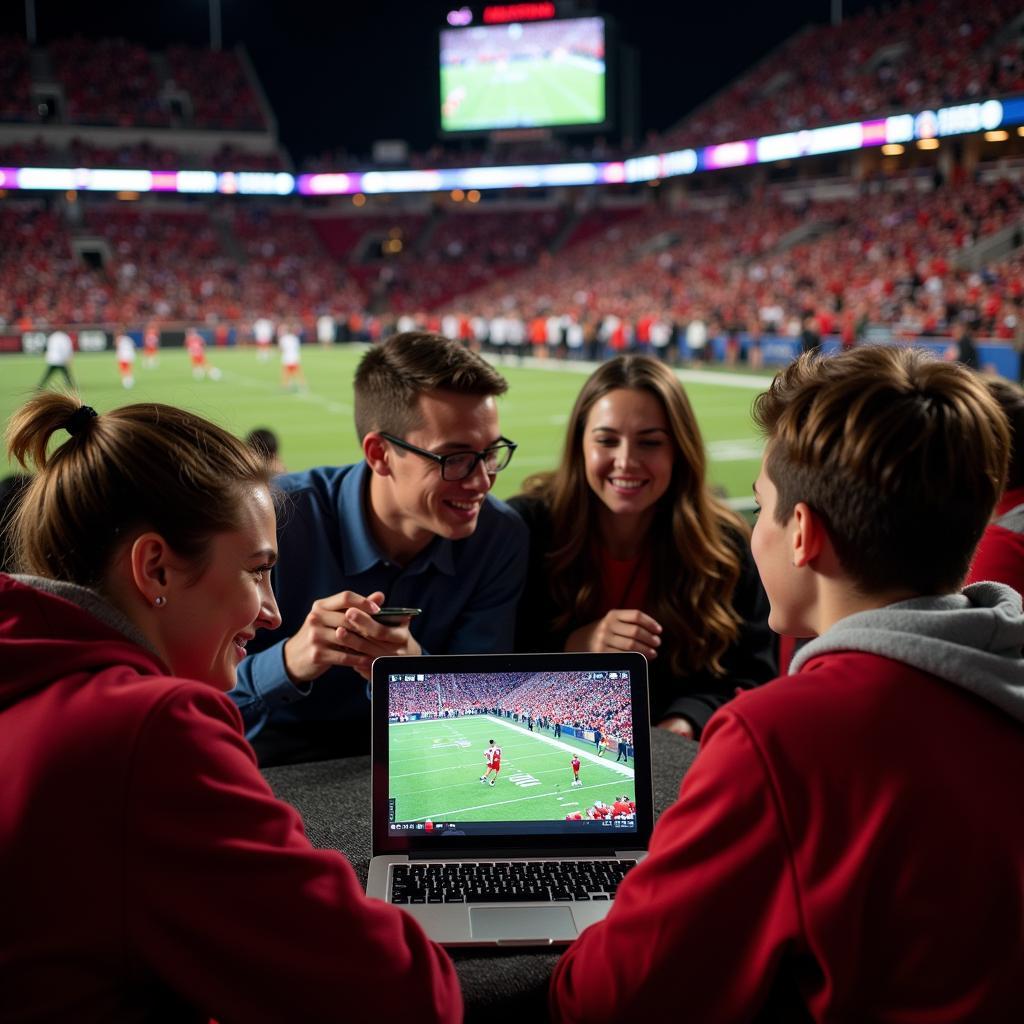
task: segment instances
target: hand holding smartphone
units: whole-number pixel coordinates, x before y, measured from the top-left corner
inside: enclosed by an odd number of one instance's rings
[[[401,607],[383,607],[379,611],[371,616],[376,621],[386,625],[399,625],[403,619],[409,619],[421,614],[421,609],[417,608]]]

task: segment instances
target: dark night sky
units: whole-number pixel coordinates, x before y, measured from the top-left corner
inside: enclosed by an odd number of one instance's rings
[[[317,4],[278,0],[221,0],[224,46],[245,43],[276,113],[282,142],[296,159],[340,147],[357,154],[368,152],[374,138],[404,138],[418,151],[434,142],[436,111],[436,32],[456,2],[362,3],[346,0]],[[781,3],[678,0],[673,4],[633,0],[594,0],[576,5],[581,13],[606,13],[616,18],[621,38],[639,52],[641,132],[666,128],[805,23],[829,20],[829,0],[785,0]],[[122,36],[156,48],[177,42],[205,45],[210,41],[208,0],[110,0],[97,4],[65,0],[34,0],[40,43],[76,33],[89,37]],[[24,3],[9,0],[0,6],[0,34],[25,34]],[[864,9],[867,0],[844,0],[847,14]]]

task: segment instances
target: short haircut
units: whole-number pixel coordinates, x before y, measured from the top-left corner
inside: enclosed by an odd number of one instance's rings
[[[360,440],[375,430],[403,437],[420,424],[418,401],[422,394],[437,391],[468,395],[497,396],[505,393],[508,386],[504,378],[482,358],[459,343],[430,332],[405,332],[393,336],[366,352],[357,368],[354,380],[356,430]]]
[[[238,528],[239,499],[247,486],[267,485],[271,474],[263,459],[227,431],[195,414],[157,403],[127,405],[98,416],[69,394],[46,392],[31,399],[9,419],[6,436],[8,452],[24,467],[38,469],[20,501],[13,523],[15,562],[22,571],[89,587],[101,584],[120,545],[138,529],[158,532],[179,556],[192,563],[197,580],[205,567],[212,536]]]
[[[843,567],[861,591],[870,594],[908,588],[918,594],[944,593],[959,589],[976,545],[990,517],[1005,480],[1010,439],[1006,420],[980,377],[959,364],[939,361],[919,350],[869,345],[828,358],[807,353],[790,365],[755,402],[754,418],[768,437],[764,468],[778,492],[774,519],[785,524],[798,501],[806,503],[823,521]]]
[[[260,427],[252,430],[246,435],[245,443],[264,459],[271,460],[279,454],[279,441],[277,436],[270,428]]]
[[[986,386],[1000,406],[1008,421],[1011,437],[1011,452],[1006,484],[1006,490],[1024,488],[1024,388],[1004,378],[986,378]]]

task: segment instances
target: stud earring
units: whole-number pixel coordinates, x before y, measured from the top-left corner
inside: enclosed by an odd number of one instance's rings
[[[154,599],[153,604],[156,607],[160,608],[166,605],[166,597],[163,595],[159,595]]]

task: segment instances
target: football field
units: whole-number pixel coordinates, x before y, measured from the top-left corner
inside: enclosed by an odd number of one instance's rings
[[[126,391],[120,384],[114,353],[77,354],[71,369],[83,399],[100,413],[130,402],[158,401],[190,408],[242,435],[257,426],[270,426],[281,438],[283,459],[289,471],[327,464],[344,464],[362,458],[353,423],[352,376],[364,346],[348,345],[328,349],[303,345],[302,358],[308,389],[296,392],[282,389],[277,357],[261,363],[251,348],[208,349],[209,361],[223,372],[220,380],[193,381],[184,349],[163,349],[157,369],[147,369],[136,363],[136,386]],[[592,365],[548,361],[548,365],[498,366],[511,385],[499,402],[502,432],[519,445],[510,467],[497,477],[494,492],[499,498],[518,493],[525,475],[552,467],[558,462],[571,405]],[[733,498],[748,499],[757,471],[762,445],[749,416],[754,396],[768,385],[768,377],[694,369],[680,373],[702,429],[710,461],[709,479]],[[0,357],[0,413],[5,423],[14,409],[31,395],[45,368],[42,356],[4,355]]]
[[[600,123],[605,119],[604,76],[598,66],[569,59],[562,62],[545,60],[515,61],[485,66],[441,67],[442,127],[445,131],[583,123]]]
[[[394,723],[389,726],[389,795],[395,802],[395,821],[407,822],[564,820],[568,814],[584,812],[599,799],[610,806],[620,794],[635,800],[633,764],[616,763],[614,751],[597,757],[594,744],[566,737],[555,739],[550,731],[531,731],[508,719],[476,715],[436,720]],[[492,738],[502,750],[501,767],[494,786],[479,780],[486,767],[483,753]],[[574,787],[570,762],[575,754],[581,760],[580,787]]]

